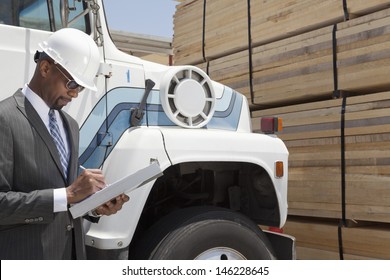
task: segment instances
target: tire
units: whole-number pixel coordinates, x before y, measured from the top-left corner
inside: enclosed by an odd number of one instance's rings
[[[178,260],[209,259],[220,260],[235,259],[273,259],[273,256],[270,244],[265,235],[257,225],[245,216],[227,209],[212,207],[194,207],[180,210],[170,214],[151,227],[148,232],[131,253],[131,259],[138,259]]]

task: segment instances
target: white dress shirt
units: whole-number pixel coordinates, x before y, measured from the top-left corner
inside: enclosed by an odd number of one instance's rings
[[[29,88],[27,84],[23,87],[22,91],[25,96],[32,105],[34,109],[35,109],[45,125],[50,134],[49,121],[49,116],[48,114],[50,109],[43,99]],[[66,188],[60,188],[58,189],[54,189],[54,212],[67,211],[67,205]],[[57,121],[60,129],[60,133],[65,145],[66,151],[69,154],[69,146],[67,134],[63,124],[62,118],[57,110],[55,110]]]

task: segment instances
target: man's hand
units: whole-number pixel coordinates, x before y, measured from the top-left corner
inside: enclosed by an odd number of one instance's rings
[[[116,213],[122,208],[123,204],[129,201],[129,197],[127,195],[123,194],[122,194],[109,201],[95,209],[95,213],[98,215],[104,215],[108,216]]]
[[[100,169],[85,169],[70,186],[66,188],[67,198],[67,202],[70,204],[76,203],[82,200],[100,190],[104,188],[106,185],[105,179]]]

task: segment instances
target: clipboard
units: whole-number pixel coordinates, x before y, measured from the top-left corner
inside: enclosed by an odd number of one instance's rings
[[[123,193],[128,193],[163,175],[162,171],[157,161],[150,165],[137,171],[134,173],[124,177],[113,183],[109,184],[104,188],[83,200],[71,206],[69,210],[74,219],[83,216],[90,211]]]

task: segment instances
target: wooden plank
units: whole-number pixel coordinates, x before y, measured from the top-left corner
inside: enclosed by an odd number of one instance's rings
[[[296,104],[288,106],[282,106],[274,108],[268,109],[264,109],[253,111],[251,112],[253,120],[260,117],[269,116],[279,116],[283,118],[286,114],[291,113],[296,114],[294,113],[299,113],[308,114],[308,112],[312,110],[315,111],[318,109],[330,108],[335,107],[339,108],[342,103],[342,99],[334,99],[330,100],[318,102],[315,102]],[[386,94],[384,93],[384,97],[382,98],[386,98]]]
[[[342,228],[343,244],[343,248],[346,254],[350,254],[359,255],[381,259],[390,259],[390,224],[379,224],[376,226],[371,226],[348,228]]]
[[[314,203],[308,202],[301,202],[289,201],[289,214],[292,215],[308,217],[314,217],[325,218],[323,217],[341,219],[341,203],[326,203],[312,202]]]
[[[208,1],[206,9],[206,23],[205,40],[206,44],[205,49],[208,60],[219,57],[248,48],[248,40],[247,7],[247,0],[224,0],[223,5],[221,0],[217,1]]]
[[[341,218],[341,195],[340,188],[341,180],[340,167],[339,169],[340,160],[336,159],[340,157],[340,154],[328,155],[322,151],[312,155],[311,154],[307,160],[305,155],[295,153],[292,150],[290,153],[301,158],[301,160],[296,160],[293,156],[289,161],[289,182],[288,180],[289,190],[288,201],[290,214],[302,216],[310,216],[334,218]],[[316,160],[315,156],[322,157]],[[322,159],[326,155],[328,159]],[[318,167],[311,167],[313,165]]]
[[[199,62],[203,60],[202,51],[202,42],[203,20],[203,1],[197,0],[185,1],[177,6],[173,21],[174,25],[174,30],[173,47],[175,64],[182,65],[191,63],[195,61]]]
[[[334,220],[312,219],[304,219],[289,217],[283,229],[285,234],[289,234],[295,237],[296,239],[297,246],[304,247],[312,248],[329,251],[338,252],[338,222]]]
[[[338,252],[325,250],[300,246],[297,246],[296,249],[297,255],[297,259],[300,260],[338,260],[339,256]]]
[[[388,0],[369,0],[371,1],[363,0],[347,0],[347,2],[348,12],[353,16],[361,16],[367,14],[390,7],[390,1]]]
[[[363,205],[349,204],[346,210],[346,217],[349,219],[378,222],[389,223],[390,207],[386,206],[368,205],[369,204]]]
[[[390,86],[386,73],[390,70],[389,62],[390,62],[389,42],[390,36],[390,8],[382,11],[359,18],[338,25],[337,38],[338,51],[337,56],[338,60],[339,88],[345,90],[352,92],[371,92],[383,90],[388,90]]]
[[[297,259],[300,260],[339,260],[340,258],[339,253],[337,252],[312,248],[298,246],[296,249],[297,251]],[[377,258],[373,258],[365,256],[356,255],[348,254],[344,254],[343,256],[344,260],[378,260]]]
[[[344,17],[341,1],[333,0],[327,0],[323,1],[319,0],[291,1],[264,1],[254,1],[251,3],[252,13],[252,32],[253,40],[258,45],[274,41],[293,36],[339,22],[343,21]],[[322,12],[326,9],[326,13]]]
[[[338,220],[312,218],[311,219],[294,217],[290,216],[284,228],[284,233],[292,235],[296,238],[297,246],[297,259],[313,259],[317,260],[324,259],[339,259]],[[390,259],[390,224],[384,223],[378,223],[377,224],[349,227],[341,227],[342,236],[343,254],[344,259],[358,260],[369,259]]]

